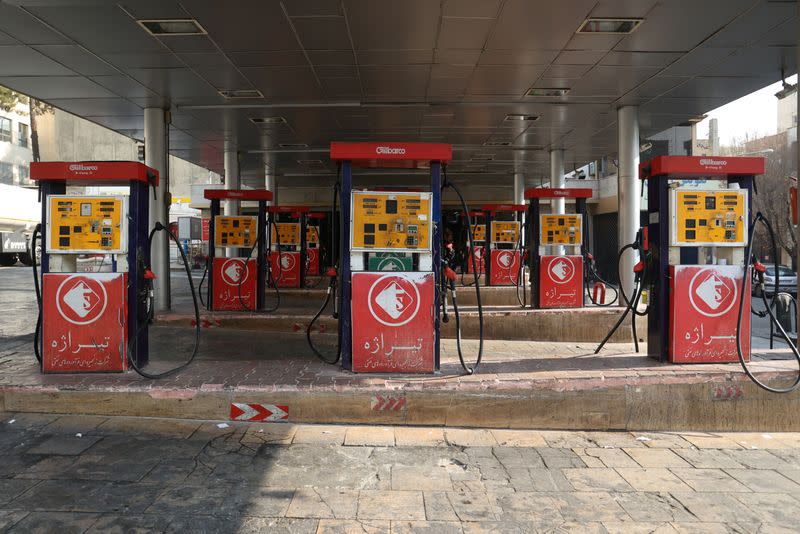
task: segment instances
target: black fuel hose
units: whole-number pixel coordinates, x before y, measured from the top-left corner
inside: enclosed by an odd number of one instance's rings
[[[595,350],[593,354],[598,354],[599,352],[619,328],[628,314],[633,312],[632,331],[635,351],[638,352],[638,338],[635,323],[636,310],[647,280],[647,262],[645,262],[644,269],[640,272],[635,273],[633,298],[628,299],[621,284],[620,285],[620,292],[627,305],[624,311],[620,316],[617,321]],[[639,250],[638,238],[635,242],[624,245],[620,250],[618,254],[618,266],[621,266],[623,253],[628,249]],[[646,316],[646,311],[642,313]],[[650,304],[647,305],[649,310]]]
[[[340,329],[337,329],[337,347],[335,356],[332,358],[328,358],[319,351],[314,344],[311,335],[314,326],[326,309],[333,297],[334,303],[333,317],[337,319],[339,318],[335,299],[338,286],[338,249],[336,239],[336,227],[335,222],[337,202],[337,193],[341,193],[341,186],[339,180],[339,174],[342,168],[339,166],[337,170],[337,180],[333,188],[331,208],[331,251],[329,263],[336,272],[330,278],[324,302],[307,326],[306,331],[306,337],[309,347],[316,357],[325,363],[333,365],[339,362],[341,355],[342,338]],[[342,230],[343,221],[340,218],[339,225],[339,230]]]
[[[208,256],[206,256],[204,271],[200,282],[198,286],[198,294],[201,304],[205,309],[209,309],[207,305],[203,300],[202,291],[202,287],[208,273],[209,269],[208,260]]]
[[[591,302],[595,305],[601,307],[609,307],[614,305],[619,298],[620,294],[619,290],[617,286],[603,279],[597,271],[594,260],[585,257],[584,262],[587,267],[587,276],[584,283],[586,292]],[[614,298],[607,303],[599,302],[595,301],[594,297],[590,288],[590,280],[598,281],[614,291]]]
[[[175,243],[180,253],[191,291],[195,317],[195,334],[194,345],[190,356],[186,362],[170,370],[160,373],[149,373],[138,366],[133,355],[137,351],[139,334],[152,322],[152,302],[148,320],[141,325],[137,331],[131,346],[128,357],[130,366],[141,376],[148,379],[160,379],[174,374],[184,369],[190,365],[196,357],[199,350],[200,342],[201,327],[200,314],[198,300],[193,281],[189,261],[178,239],[170,229],[159,222],[156,222],[148,237],[148,250],[152,253],[153,236],[159,231],[165,231],[170,239]],[[171,276],[168,271],[164,276]]]
[[[32,233],[30,246],[31,250],[30,254],[34,281],[34,286],[38,309],[37,320],[34,332],[34,354],[41,367],[42,363],[42,356],[40,350],[40,342],[42,326],[42,296],[39,281],[39,274],[37,269],[36,248],[36,240],[41,232],[41,223],[37,223]]]
[[[524,249],[522,241],[522,232],[520,228],[519,239],[516,245],[516,250],[520,251],[519,262],[519,267],[517,273],[517,277],[515,285],[516,287],[516,297],[519,305],[523,309],[527,307],[527,291],[525,291],[524,277],[525,267]],[[520,288],[523,287],[522,296],[520,298]]]
[[[242,297],[242,287],[244,280],[244,276],[240,276],[237,286],[240,307],[245,311],[253,313],[274,313],[280,306],[281,298],[278,286],[278,282],[282,279],[283,271],[281,259],[279,231],[276,222],[271,219],[266,226],[275,230],[277,249],[277,261],[279,274],[277,279],[273,279],[272,274],[272,263],[267,260],[267,284],[272,285],[276,296],[276,302],[274,306],[261,310],[248,308]],[[257,235],[254,243],[250,249],[247,256],[244,261],[244,269],[246,272],[248,263],[252,257],[253,253],[257,247],[261,235]]]
[[[462,350],[460,330],[460,317],[457,305],[455,293],[455,286],[451,283],[454,316],[455,316],[457,335],[457,350],[461,366],[467,374],[474,374],[480,365],[483,356],[484,340],[484,323],[483,308],[480,293],[480,285],[478,279],[478,275],[477,262],[474,253],[470,254],[472,262],[479,321],[479,346],[475,364],[470,368],[465,362]],[[467,204],[459,188],[447,180],[447,168],[445,164],[443,167],[443,177],[442,190],[447,187],[453,189],[459,198],[462,208],[466,214],[469,236],[469,242],[474,244],[471,218]]]
[[[786,388],[779,388],[768,385],[758,379],[750,370],[745,360],[741,343],[745,293],[749,274],[749,264],[752,256],[752,244],[758,222],[763,224],[770,236],[772,250],[775,261],[775,289],[773,295],[773,301],[779,290],[779,274],[778,253],[774,231],[771,225],[761,212],[757,212],[756,216],[752,224],[747,244],[745,250],[744,272],[742,276],[742,287],[737,318],[736,339],[737,354],[740,364],[748,378],[761,389],[773,393],[789,393],[797,390],[800,385],[800,368],[794,382]],[[776,319],[772,310],[772,305],[768,303],[762,286],[761,289],[761,297],[771,321],[777,328],[781,336],[788,345],[800,367],[800,353],[797,347],[791,340],[780,322]],[[763,275],[759,273],[759,280],[763,283]]]

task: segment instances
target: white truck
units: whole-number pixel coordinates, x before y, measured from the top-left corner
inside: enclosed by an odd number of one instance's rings
[[[31,244],[31,237],[35,227],[41,220],[41,208],[37,190],[4,184],[0,184],[0,266],[10,266],[15,264],[18,260],[26,265],[31,265],[31,252],[34,248]]]

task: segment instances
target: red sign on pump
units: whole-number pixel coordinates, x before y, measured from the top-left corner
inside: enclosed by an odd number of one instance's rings
[[[671,272],[669,358],[672,363],[707,363],[738,362],[736,330],[740,300],[742,296],[742,276],[744,271],[742,266],[692,265],[679,265],[670,267]],[[741,345],[743,354],[749,361],[750,347],[750,285],[749,274],[744,294]]]
[[[319,268],[319,248],[306,248],[306,274],[310,276],[319,276],[320,273]]]
[[[127,274],[121,273],[65,274],[48,273],[43,275],[42,300],[43,309],[42,344],[43,372],[48,373],[87,372],[119,372],[127,370]]]
[[[578,255],[569,256],[541,256],[539,266],[539,299],[541,308],[574,308],[583,306],[583,257]]]
[[[269,258],[273,282],[276,281],[279,288],[300,288],[300,277],[301,259],[300,252],[291,252],[269,252]]]
[[[359,372],[429,373],[434,371],[434,275],[430,272],[410,272],[389,274],[366,272],[352,274],[352,371]]]
[[[490,285],[498,286],[507,285],[516,285],[520,269],[521,256],[519,250],[499,249],[492,249],[490,253],[491,268],[490,275]]]
[[[484,246],[475,246],[470,248],[470,252],[471,251],[475,258],[475,265],[477,268],[478,274],[483,274],[485,271],[485,256],[484,258],[485,251]],[[468,257],[467,262],[467,272],[472,275],[474,271],[472,259]]]
[[[257,261],[252,259],[245,262],[245,258],[214,258],[212,268],[213,283],[212,306],[213,310],[238,311],[251,311],[257,308]]]

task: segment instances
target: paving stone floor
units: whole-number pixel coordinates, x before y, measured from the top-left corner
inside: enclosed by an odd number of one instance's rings
[[[390,427],[299,425],[0,413],[0,531],[68,534],[74,532],[465,533],[490,532],[796,532],[800,526],[800,433],[773,434],[527,431]]]

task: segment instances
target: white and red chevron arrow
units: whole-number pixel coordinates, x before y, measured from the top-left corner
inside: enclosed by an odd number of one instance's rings
[[[230,413],[231,420],[240,421],[263,421],[267,422],[284,421],[288,421],[288,406],[251,403],[232,403]]]
[[[374,395],[371,400],[371,409],[374,411],[399,411],[404,408],[406,401],[405,396],[397,397],[385,397],[381,395]]]

